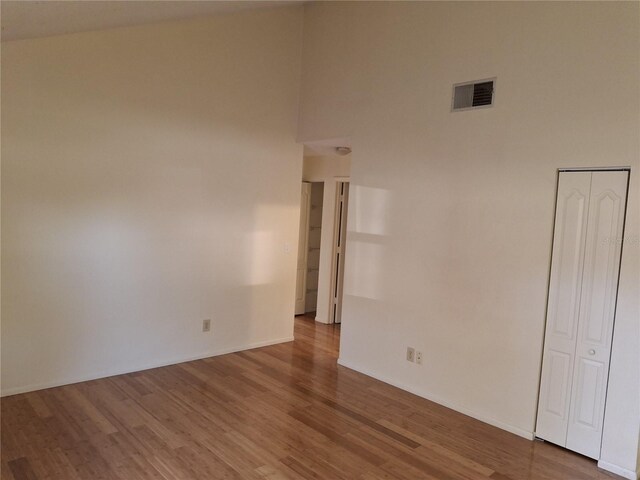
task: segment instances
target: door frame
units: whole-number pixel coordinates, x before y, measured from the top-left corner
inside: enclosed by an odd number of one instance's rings
[[[543,441],[545,440],[537,436],[536,431],[538,420],[540,404],[540,395],[542,387],[542,373],[548,316],[548,306],[551,284],[553,252],[555,237],[555,229],[560,173],[583,172],[608,172],[623,171],[627,172],[627,186],[625,194],[625,209],[623,217],[623,224],[622,228],[620,254],[616,287],[616,297],[612,324],[611,345],[609,354],[611,359],[613,352],[613,347],[619,295],[620,278],[622,267],[622,260],[624,252],[624,237],[626,226],[630,184],[631,182],[631,166],[613,167],[572,167],[560,168],[556,169],[555,197],[553,209],[553,216],[551,234],[551,240],[549,254],[549,263],[547,283],[547,291],[545,307],[545,320],[543,326],[543,332],[540,355],[540,365],[538,379],[538,386],[536,394],[536,411],[534,421],[533,436],[535,440]],[[608,394],[610,375],[607,375],[607,381],[605,387],[605,394],[603,418],[601,437],[604,431],[604,426],[606,422],[606,407]],[[611,367],[611,362],[609,362],[609,374]],[[602,448],[602,438],[600,444],[600,448]]]

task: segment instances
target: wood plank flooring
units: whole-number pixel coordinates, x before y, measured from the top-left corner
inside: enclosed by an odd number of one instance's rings
[[[316,325],[311,318],[297,317],[293,342],[130,374],[8,397],[1,401],[1,480],[48,479],[75,480],[122,479],[244,479],[417,480],[587,480],[616,478],[598,470],[591,460],[542,442],[531,442],[337,365],[340,326]]]

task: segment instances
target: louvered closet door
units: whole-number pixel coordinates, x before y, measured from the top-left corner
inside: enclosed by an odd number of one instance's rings
[[[616,300],[628,176],[627,172],[564,172],[560,174],[556,212],[556,218],[543,364],[536,433],[539,437],[591,457],[599,458]]]
[[[311,183],[303,182],[301,189],[301,197],[300,218],[298,251],[296,284],[295,315],[305,314],[306,298],[306,282],[307,272],[308,250],[309,217],[310,209]]]

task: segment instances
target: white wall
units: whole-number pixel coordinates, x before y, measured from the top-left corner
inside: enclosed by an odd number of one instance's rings
[[[2,43],[2,393],[8,394],[292,339],[302,148],[296,142],[302,25],[301,6],[219,16],[211,18],[6,43]],[[212,318],[212,333],[201,333],[202,319]]]
[[[529,438],[535,426],[558,167],[629,166],[632,170],[608,401],[602,451],[602,464],[631,476],[637,463],[640,410],[640,135],[640,7],[639,3],[439,2],[337,2],[306,5],[302,96],[299,138],[302,142],[350,135],[353,147],[341,357],[339,362]],[[452,83],[497,76],[495,107],[476,111],[450,113]],[[425,354],[422,367],[404,361],[409,344]]]
[[[302,177],[304,181],[324,183],[323,198],[322,221],[318,281],[318,289],[315,321],[323,323],[331,323],[330,311],[331,297],[331,278],[333,261],[332,257],[333,251],[334,226],[336,202],[336,189],[337,183],[350,175],[351,155],[346,156],[319,156],[305,157],[304,160]]]

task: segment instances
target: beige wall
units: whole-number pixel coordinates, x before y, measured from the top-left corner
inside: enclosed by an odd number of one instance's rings
[[[640,411],[640,161],[640,32],[638,3],[458,2],[331,2],[306,5],[302,96],[299,138],[303,142],[350,135],[353,147],[344,306],[340,363],[529,438],[535,426],[558,167],[629,166],[632,172],[601,464],[629,475],[636,468]],[[495,107],[476,111],[450,113],[452,83],[497,76]],[[425,354],[422,367],[405,361],[406,346],[413,346]]]
[[[318,289],[315,319],[322,323],[330,323],[331,283],[334,227],[336,203],[336,183],[350,176],[351,156],[339,156],[309,156],[304,158],[302,178],[304,182],[324,182],[321,236],[318,281]]]
[[[305,6],[304,65],[298,138],[303,142],[349,136],[354,148],[341,362],[527,437],[534,427],[550,254],[556,168],[583,166],[631,166],[631,184],[602,459],[627,472],[637,467],[640,408],[640,176],[639,4],[635,3],[326,3]],[[301,10],[290,8],[2,44],[2,393],[13,393],[284,340],[291,338],[302,148],[295,144],[301,27]],[[451,84],[497,75],[496,107],[480,111],[450,114]],[[424,352],[422,368],[403,361],[407,344]],[[213,333],[200,333],[203,318],[213,319]],[[305,167],[306,181],[318,179]]]
[[[213,18],[6,43],[2,46],[2,392],[6,394],[107,375],[291,339],[303,147],[295,143],[303,10],[298,7],[217,16]],[[202,319],[212,319],[212,333],[201,333]]]

